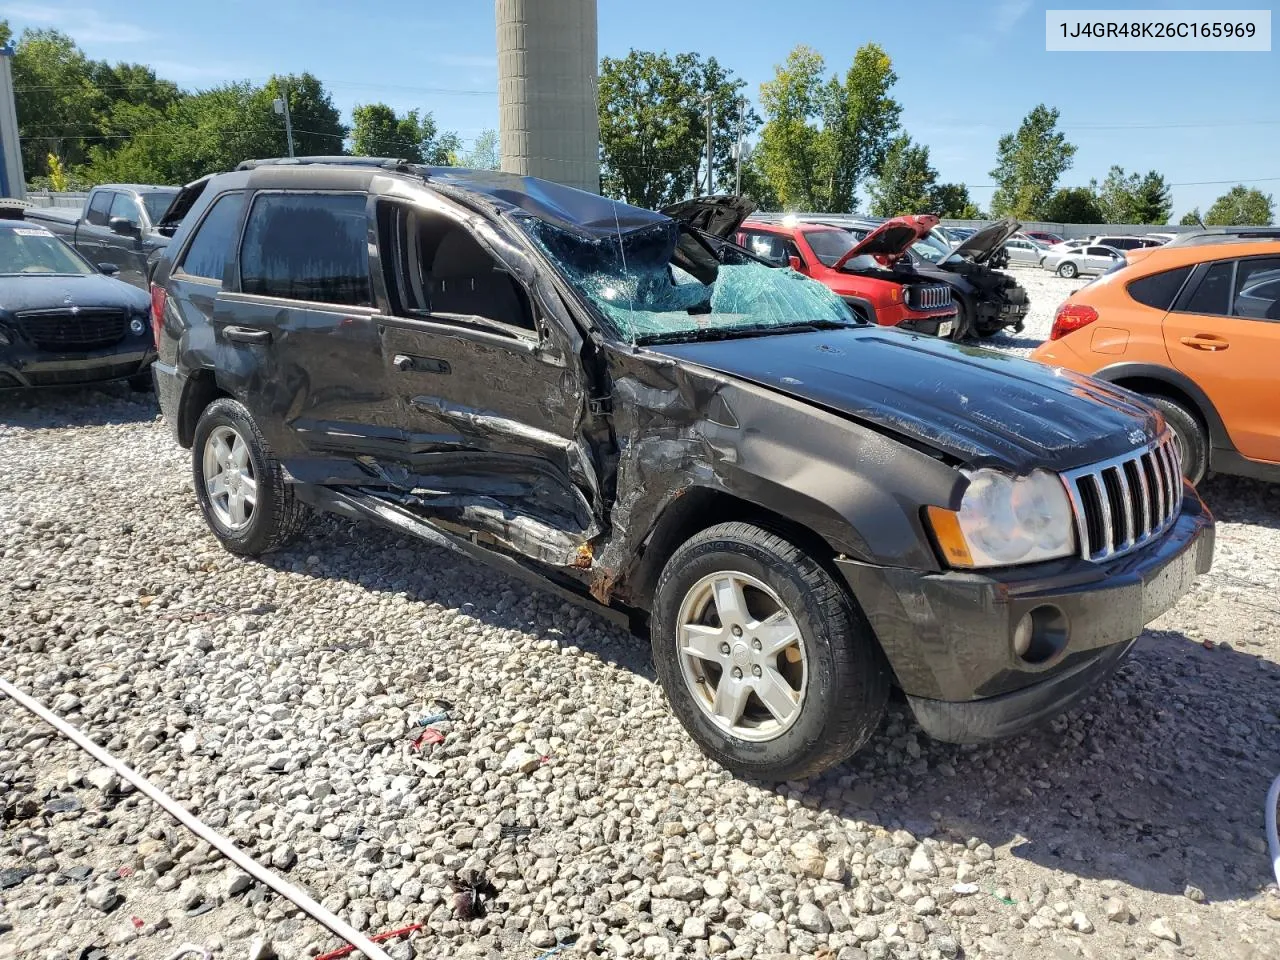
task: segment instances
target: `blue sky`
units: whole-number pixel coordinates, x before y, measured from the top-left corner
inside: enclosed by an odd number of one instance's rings
[[[1159,169],[1174,185],[1175,218],[1193,205],[1205,208],[1232,183],[1245,180],[1280,198],[1280,53],[1049,53],[1044,50],[1045,9],[1096,8],[1104,4],[1015,0],[918,0],[910,3],[792,0],[782,4],[757,0],[599,0],[599,54],[621,56],[631,47],[713,55],[745,80],[751,99],[794,45],[806,42],[824,54],[829,71],[844,70],[860,44],[877,41],[890,53],[900,79],[893,93],[903,105],[903,126],[928,146],[942,179],[969,183],[973,197],[986,206],[997,139],[1040,101],[1061,109],[1061,126],[1079,149],[1064,186],[1102,178],[1113,162],[1131,170]],[[54,27],[70,33],[92,57],[143,62],[185,87],[200,88],[235,79],[263,80],[272,73],[312,71],[328,86],[344,114],[356,103],[381,100],[401,110],[416,107],[432,111],[443,128],[457,131],[467,143],[486,127],[497,127],[494,9],[491,0],[465,0],[449,4],[344,3],[333,0],[238,0],[193,4],[161,0],[25,0],[0,3],[0,13],[15,28]],[[1148,4],[1130,1],[1126,8],[1238,8],[1246,4],[1205,1]]]

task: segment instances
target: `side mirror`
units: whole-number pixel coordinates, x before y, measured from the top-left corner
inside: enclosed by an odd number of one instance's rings
[[[119,267],[117,264],[108,262],[97,263],[97,265],[99,272],[107,276],[116,276],[119,272]]]
[[[139,226],[126,218],[120,217],[111,217],[107,225],[111,231],[117,234],[125,236],[140,236],[140,230]]]
[[[804,265],[800,257],[793,255],[788,258],[788,263],[791,268],[797,272],[804,273],[805,271]]]

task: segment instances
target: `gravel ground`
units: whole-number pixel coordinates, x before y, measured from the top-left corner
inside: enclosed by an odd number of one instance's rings
[[[303,543],[258,563],[231,557],[204,528],[191,492],[187,456],[172,443],[152,400],[114,388],[0,398],[0,674],[33,693],[243,847],[369,933],[421,923],[424,929],[388,944],[392,957],[536,957],[561,941],[588,955],[863,958],[1196,956],[1217,959],[1280,957],[1280,898],[1269,881],[1261,804],[1280,757],[1280,487],[1221,477],[1203,488],[1220,521],[1215,569],[1149,630],[1113,682],[1088,703],[1037,732],[991,747],[961,748],[928,741],[899,704],[863,753],[821,779],[775,787],[737,781],[700,756],[668,711],[643,646],[598,617],[474,564],[371,527],[317,518]],[[24,711],[0,702],[0,958],[163,958],[190,941],[235,958],[305,957],[340,946],[323,928],[257,884]],[[1024,352],[1046,333],[1056,305],[1080,283],[1020,270],[1035,304],[1027,332],[996,345]],[[445,710],[441,743],[413,746],[404,735],[414,717]],[[456,895],[454,882],[483,892]]]

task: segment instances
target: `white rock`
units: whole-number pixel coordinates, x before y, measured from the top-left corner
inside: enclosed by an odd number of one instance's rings
[[[1177,944],[1181,944],[1181,939],[1179,933],[1170,923],[1165,917],[1158,917],[1148,927],[1149,932],[1154,936],[1160,939]]]

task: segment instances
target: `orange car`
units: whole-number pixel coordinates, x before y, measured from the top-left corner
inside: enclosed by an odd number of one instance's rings
[[[1182,445],[1185,475],[1195,484],[1210,470],[1280,482],[1280,242],[1267,240],[1131,251],[1124,266],[1084,286],[1059,307],[1049,340],[1032,354],[1033,359],[1103,379],[1142,394],[1163,412]]]

